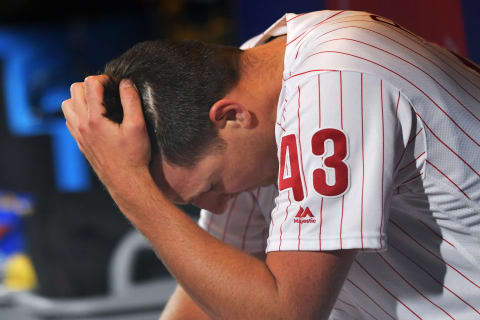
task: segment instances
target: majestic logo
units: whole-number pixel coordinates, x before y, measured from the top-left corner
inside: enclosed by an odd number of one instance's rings
[[[307,223],[314,223],[317,221],[316,220],[310,209],[307,206],[305,209],[300,206],[299,210],[296,215],[294,221],[294,223],[300,223],[298,224]]]

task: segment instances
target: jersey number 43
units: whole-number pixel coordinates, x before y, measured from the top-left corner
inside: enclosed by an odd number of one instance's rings
[[[332,128],[326,128],[318,131],[311,137],[311,150],[314,156],[319,156],[319,167],[313,170],[312,175],[313,188],[320,195],[326,197],[337,197],[342,195],[347,191],[349,184],[349,167],[345,161],[349,154],[347,137],[343,131]],[[303,172],[302,155],[298,153],[296,134],[290,134],[282,137],[280,155],[279,188],[280,191],[288,188],[292,189],[295,201],[301,201],[305,198],[301,174],[301,170],[305,183],[307,183]],[[327,150],[327,143],[329,140],[333,145],[333,150]],[[302,169],[298,163],[302,164]]]

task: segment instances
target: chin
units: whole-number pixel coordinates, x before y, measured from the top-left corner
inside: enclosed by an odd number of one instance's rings
[[[207,202],[208,203],[198,203],[197,206],[214,214],[215,214],[219,215],[224,213],[227,209],[229,202],[235,195],[236,194],[224,194],[222,196]]]

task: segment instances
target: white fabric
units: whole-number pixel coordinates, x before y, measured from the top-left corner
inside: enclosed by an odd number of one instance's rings
[[[234,206],[230,204],[227,214],[215,216],[203,211],[199,224],[219,238],[248,252],[256,252],[267,237],[266,251],[293,250],[334,250],[350,248],[363,249],[355,261],[332,312],[331,319],[480,319],[480,76],[451,53],[399,28],[386,19],[373,17],[368,12],[320,11],[301,15],[287,14],[262,34],[246,42],[241,48],[246,49],[260,44],[273,36],[287,34],[283,87],[278,104],[276,135],[280,162],[282,139],[293,133],[297,146],[303,199],[296,201],[291,187],[281,190],[272,202],[277,187],[261,188],[255,196],[264,200],[252,212],[249,195],[239,195]],[[327,152],[322,156],[312,154],[312,137],[328,127],[346,133],[349,154],[344,161],[348,167],[348,189],[334,197],[322,196],[312,182],[314,170],[325,170],[327,185],[336,185],[336,171],[323,163],[332,154],[333,140],[325,142]],[[288,164],[278,177],[289,178],[293,171]],[[313,216],[302,214],[307,207]]]

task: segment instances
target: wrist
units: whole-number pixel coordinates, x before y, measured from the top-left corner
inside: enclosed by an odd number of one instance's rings
[[[113,199],[122,211],[125,206],[129,207],[135,204],[137,200],[141,200],[141,196],[147,196],[152,193],[153,190],[158,189],[147,166],[143,167],[136,167],[129,170],[128,174],[117,174],[110,183],[105,185]]]

